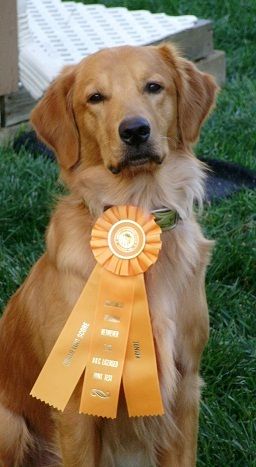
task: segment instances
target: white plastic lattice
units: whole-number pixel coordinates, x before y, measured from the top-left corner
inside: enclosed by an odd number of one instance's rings
[[[145,10],[129,11],[125,8],[108,8],[102,5],[86,5],[74,2],[61,2],[61,0],[18,0],[19,59],[20,75],[21,82],[34,98],[39,98],[51,82],[65,65],[79,62],[84,57],[102,48],[128,44],[133,45],[146,45],[163,39],[173,34],[193,26],[198,19],[194,16],[184,16],[174,17],[168,16],[163,13],[153,14]]]

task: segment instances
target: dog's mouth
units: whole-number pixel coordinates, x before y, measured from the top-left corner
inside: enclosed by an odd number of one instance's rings
[[[118,174],[125,169],[138,170],[142,169],[143,170],[149,169],[157,165],[157,166],[162,164],[164,158],[155,152],[150,152],[146,153],[145,151],[141,152],[127,151],[122,159],[116,166],[112,165],[108,167],[110,171],[114,174]]]

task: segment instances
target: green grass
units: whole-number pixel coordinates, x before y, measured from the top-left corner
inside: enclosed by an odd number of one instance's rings
[[[56,165],[39,157],[35,160],[23,150],[17,157],[10,148],[0,148],[0,223],[1,227],[0,246],[0,285],[1,289],[0,302],[0,308],[2,308],[7,299],[25,278],[29,269],[43,251],[43,242],[45,229],[49,218],[52,201],[52,194],[55,189],[57,170]]]
[[[206,235],[217,240],[207,278],[207,292],[210,311],[211,335],[202,363],[202,371],[206,384],[203,393],[200,427],[198,467],[256,467],[256,407],[255,403],[256,385],[256,347],[255,343],[256,325],[255,303],[256,217],[256,192],[246,190],[221,202],[206,206],[201,221]],[[221,0],[200,2],[196,0],[122,1],[104,2],[109,5],[122,5],[132,8],[146,8],[152,11],[164,11],[170,14],[184,14],[189,13],[214,20],[215,46],[226,51],[228,68],[227,84],[219,96],[217,109],[203,130],[197,153],[236,162],[255,169],[256,141],[255,97],[256,93],[256,1]],[[56,183],[57,177],[56,166],[40,157],[34,159],[25,151],[16,156],[10,148],[0,148],[0,223],[1,227],[0,272],[1,291],[0,302],[1,308],[12,293],[24,279],[30,267],[44,249],[44,234],[54,199],[60,188]]]
[[[205,210],[203,217],[203,224],[208,237],[216,238],[216,246],[214,251],[213,260],[208,272],[207,283],[207,293],[210,312],[211,330],[211,337],[202,362],[202,372],[207,385],[203,392],[203,403],[201,413],[199,456],[199,466],[252,466],[256,466],[256,447],[255,443],[256,429],[256,411],[255,400],[256,378],[256,354],[255,337],[256,327],[255,304],[256,218],[255,212],[256,200],[256,193],[251,191],[244,191],[221,203],[212,206]]]

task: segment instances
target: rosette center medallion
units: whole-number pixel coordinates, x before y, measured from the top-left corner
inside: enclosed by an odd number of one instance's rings
[[[121,220],[117,222],[113,225],[109,231],[108,236],[108,244],[110,249],[114,255],[121,259],[130,259],[134,258],[139,255],[144,248],[146,239],[145,238],[145,234],[143,228],[136,222],[131,220],[125,219],[127,220]]]

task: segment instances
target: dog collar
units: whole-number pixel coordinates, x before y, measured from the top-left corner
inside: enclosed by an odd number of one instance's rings
[[[175,228],[179,220],[181,219],[177,211],[171,210],[167,208],[164,208],[160,209],[152,210],[151,212],[155,218],[155,222],[159,225],[162,231],[171,230]]]
[[[179,220],[181,219],[177,211],[172,210],[168,208],[160,208],[162,209],[151,210],[151,213],[154,217],[154,219],[157,224],[161,229],[163,231],[171,230],[175,228]],[[104,211],[108,209],[113,206],[108,205],[104,207]]]

